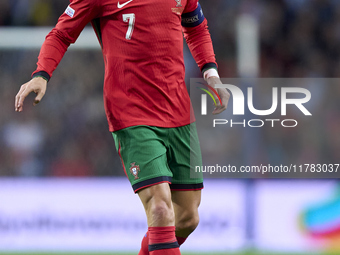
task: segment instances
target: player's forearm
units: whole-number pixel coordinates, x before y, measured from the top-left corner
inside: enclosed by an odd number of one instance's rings
[[[213,68],[217,69],[217,66],[213,46],[210,34],[208,29],[207,22],[206,18],[200,25],[193,27],[183,27],[184,36],[191,52],[195,60],[199,67],[202,72],[206,71],[208,69]]]
[[[33,72],[32,77],[40,76],[48,80],[52,77],[53,72],[57,67],[68,48],[71,42],[65,39],[61,32],[54,28],[48,35],[45,40],[41,48],[37,64],[37,69]]]

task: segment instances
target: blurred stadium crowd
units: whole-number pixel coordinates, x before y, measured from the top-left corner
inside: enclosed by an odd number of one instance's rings
[[[26,102],[24,112],[19,114],[14,112],[14,97],[21,84],[27,81],[35,67],[38,50],[8,50],[0,49],[0,100],[1,104],[0,119],[0,176],[101,176],[124,175],[111,135],[108,131],[102,100],[102,88],[104,71],[102,56],[98,45],[98,51],[72,51],[68,52],[49,83],[47,93],[41,104],[33,109],[31,105],[33,95]],[[301,78],[340,78],[340,1],[334,0],[200,0],[202,6],[209,23],[221,77],[238,77],[236,65],[235,20],[240,13],[250,13],[259,19],[261,36],[260,77]],[[258,136],[247,141],[253,146],[260,141],[262,145],[256,150],[256,154],[246,163],[255,165],[261,160],[278,164],[292,161],[304,163],[340,163],[335,161],[340,158],[340,84],[323,86],[322,80],[316,79],[314,84],[308,85],[313,97],[312,112],[321,117],[303,125],[295,131],[287,130],[262,129],[255,134]],[[19,26],[53,26],[68,4],[68,0],[0,0],[0,26],[12,27]],[[241,163],[244,159],[244,147],[241,142],[244,134],[241,129],[230,131],[229,143],[224,143],[220,149],[225,152],[225,162]],[[188,84],[191,77],[202,77],[186,48],[185,52]],[[203,146],[203,154],[211,160],[214,156],[209,154],[209,146]],[[210,143],[202,137],[201,143],[206,145]]]

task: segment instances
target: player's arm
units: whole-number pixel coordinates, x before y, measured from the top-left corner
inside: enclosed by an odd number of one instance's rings
[[[204,16],[200,5],[197,0],[189,0],[182,16],[182,24],[184,36],[186,40],[188,46],[195,60],[199,67],[202,72],[204,78],[210,86],[212,86],[214,89],[216,84],[222,84],[219,77],[217,69],[217,65],[213,48],[211,37],[208,29],[207,22]],[[222,103],[221,105],[218,100],[215,101],[219,102],[213,112],[214,115],[220,113],[226,109],[230,96],[229,92],[225,89],[216,89],[221,99]]]
[[[19,112],[23,111],[23,104],[26,97],[32,92],[36,93],[37,95],[33,104],[35,105],[40,102],[46,91],[47,83],[50,79],[54,70],[56,69],[61,60],[71,43],[74,43],[77,39],[81,32],[88,23],[97,16],[99,11],[98,0],[73,0],[71,3],[60,17],[56,26],[46,37],[40,51],[37,64],[37,69],[32,74],[32,79],[28,82],[22,85],[15,98],[15,110]]]

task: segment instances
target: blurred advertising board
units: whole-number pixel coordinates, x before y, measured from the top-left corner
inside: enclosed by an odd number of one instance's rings
[[[140,247],[140,242],[147,229],[143,207],[137,195],[134,195],[129,183],[125,178],[79,179],[18,179],[2,178],[0,182],[0,251],[138,251]],[[205,184],[200,211],[201,222],[198,228],[183,246],[183,250],[193,251],[198,250],[204,251],[221,250],[235,251],[242,249],[245,244],[245,185],[242,181],[208,180]]]
[[[275,180],[267,181],[257,181],[255,185],[255,211],[254,215],[255,229],[255,245],[260,251],[281,252],[340,252],[340,187],[339,182],[332,180]]]

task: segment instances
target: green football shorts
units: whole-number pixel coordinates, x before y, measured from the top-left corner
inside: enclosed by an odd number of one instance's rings
[[[203,177],[202,173],[195,172],[195,166],[202,166],[201,152],[196,129],[196,123],[180,127],[172,128],[164,128],[149,126],[133,126],[116,131],[112,133],[115,141],[116,148],[121,159],[125,173],[129,180],[135,193],[144,188],[157,184],[165,182],[169,183],[172,190],[199,190],[203,188]]]

